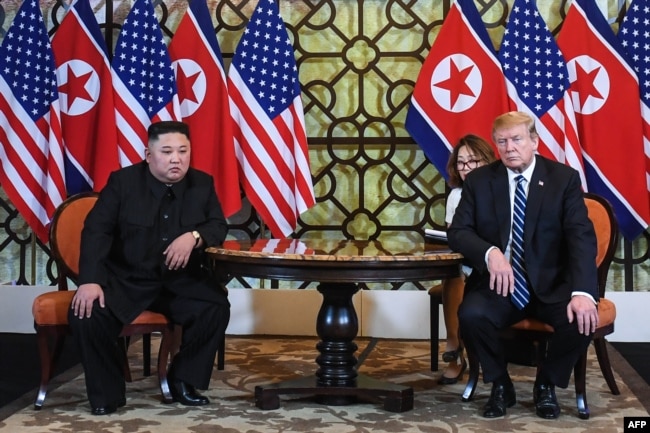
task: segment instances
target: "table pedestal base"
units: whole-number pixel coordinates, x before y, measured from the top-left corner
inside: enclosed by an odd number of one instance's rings
[[[314,376],[301,378],[268,385],[257,386],[255,390],[256,406],[261,409],[277,409],[280,404],[279,394],[306,394],[315,395],[320,403],[331,405],[344,405],[354,403],[358,398],[382,402],[386,411],[401,412],[413,409],[413,388],[392,384],[357,374],[357,359],[354,354],[358,347],[353,341],[358,331],[358,320],[351,297],[358,291],[358,285],[350,283],[319,284],[318,289],[323,296],[323,302],[319,311],[316,324],[317,332],[322,340],[316,345],[320,354],[315,361],[319,367]]]
[[[280,405],[280,395],[297,394],[315,395],[318,402],[329,405],[345,405],[354,403],[360,400],[364,400],[372,402],[382,402],[384,410],[392,412],[404,412],[412,409],[414,402],[413,388],[380,381],[363,375],[358,375],[356,379],[356,385],[350,386],[339,386],[331,387],[318,385],[317,377],[307,377],[289,380],[273,384],[256,386],[255,391],[255,403],[258,408],[264,410],[278,409]]]

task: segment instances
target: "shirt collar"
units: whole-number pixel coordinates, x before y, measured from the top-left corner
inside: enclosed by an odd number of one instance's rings
[[[536,163],[536,157],[534,157],[531,164],[522,172],[520,173],[515,172],[509,169],[507,169],[509,183],[511,183],[515,182],[515,178],[520,175],[523,175],[527,183],[529,183],[533,173]]]

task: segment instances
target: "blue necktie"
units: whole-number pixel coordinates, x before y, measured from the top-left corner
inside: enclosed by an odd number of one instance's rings
[[[521,310],[527,305],[530,299],[530,295],[526,281],[526,274],[524,258],[524,220],[526,204],[526,195],[524,189],[524,178],[521,174],[514,179],[517,183],[515,192],[512,231],[511,256],[511,262],[514,274],[515,288],[511,298],[516,307]]]

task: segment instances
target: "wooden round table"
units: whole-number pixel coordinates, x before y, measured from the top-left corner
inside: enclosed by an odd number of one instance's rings
[[[242,241],[225,241],[222,247],[206,249],[210,264],[222,280],[226,281],[234,277],[253,277],[267,279],[307,281],[319,282],[318,290],[324,298],[316,320],[316,330],[321,341],[316,345],[320,355],[315,359],[318,367],[316,375],[255,387],[255,405],[261,409],[277,409],[280,404],[279,396],[285,394],[304,394],[315,395],[320,403],[334,405],[350,404],[359,399],[382,401],[385,410],[399,413],[413,408],[413,388],[376,380],[357,372],[356,344],[354,340],[358,332],[358,320],[351,297],[358,291],[357,283],[384,282],[427,281],[459,276],[462,256],[443,246],[417,242],[405,237],[392,237],[373,241],[293,239]]]

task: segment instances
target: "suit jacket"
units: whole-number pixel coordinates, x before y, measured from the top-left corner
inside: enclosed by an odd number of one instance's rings
[[[598,301],[596,258],[597,249],[595,233],[585,205],[579,175],[574,169],[537,155],[535,168],[530,181],[526,208],[524,241],[525,247],[524,256],[528,277],[529,287],[540,301],[546,303],[569,301],[572,291],[582,291],[590,294]],[[449,246],[454,250],[463,254],[474,270],[466,282],[466,290],[489,289],[489,274],[484,256],[491,246],[496,246],[503,252],[507,247],[511,230],[511,209],[507,169],[500,160],[472,171],[465,180],[461,199],[448,233]]]
[[[203,248],[193,250],[186,268],[172,272],[165,268],[163,251],[178,235],[196,230],[200,233],[206,247],[220,244],[225,238],[228,228],[215,191],[212,177],[200,171],[190,168],[184,180],[173,186],[176,197],[180,202],[180,221],[173,222],[170,232],[161,238],[159,216],[162,197],[167,187],[152,176],[145,161],[113,172],[86,220],[82,232],[79,283],[99,283],[104,290],[106,304],[123,322],[128,323],[151,304],[165,290],[183,296],[226,303],[225,296],[205,265]]]

